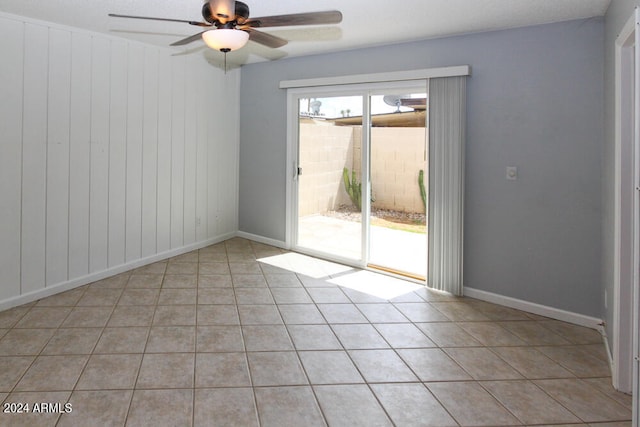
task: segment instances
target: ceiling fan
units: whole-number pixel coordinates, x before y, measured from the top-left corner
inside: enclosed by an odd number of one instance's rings
[[[342,21],[342,14],[338,11],[327,11],[279,15],[251,18],[248,5],[242,1],[226,0],[209,0],[202,6],[202,15],[205,22],[176,19],[116,14],[108,14],[112,17],[140,19],[186,23],[190,25],[207,28],[208,29],[172,43],[171,46],[179,46],[188,44],[201,38],[211,48],[225,53],[242,48],[250,40],[271,48],[278,48],[287,44],[288,40],[257,30],[257,28],[288,26],[334,24]]]

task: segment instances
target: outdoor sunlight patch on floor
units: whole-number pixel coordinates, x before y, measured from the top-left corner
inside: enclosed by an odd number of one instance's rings
[[[382,274],[364,270],[354,270],[351,272],[331,279],[328,281],[342,287],[352,289],[376,297],[386,300],[389,300],[422,288],[423,286]]]
[[[327,279],[331,276],[340,274],[346,271],[352,270],[352,267],[345,266],[328,261],[322,260],[298,253],[290,252],[282,254],[259,258],[259,262],[284,270],[316,279]]]
[[[363,293],[385,300],[392,299],[422,288],[420,285],[385,275],[369,271],[357,269],[328,261],[322,260],[298,253],[289,252],[285,254],[262,257],[258,261],[276,268],[320,280],[324,280],[329,283]]]

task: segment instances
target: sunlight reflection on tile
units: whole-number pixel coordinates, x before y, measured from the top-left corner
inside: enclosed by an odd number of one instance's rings
[[[331,279],[329,282],[386,300],[394,298],[415,291],[423,286],[369,271],[353,269],[351,272]]]
[[[297,253],[286,253],[282,254],[259,258],[258,262],[274,267],[280,268],[280,269],[315,278],[325,278],[331,275],[338,275],[353,268],[328,261],[321,260],[305,255]]]
[[[320,260],[306,255],[295,253],[287,253],[258,259],[259,262],[273,267],[318,279],[327,278],[327,282],[364,293],[385,300],[395,298],[423,288],[423,286],[374,272],[357,269],[332,262]]]

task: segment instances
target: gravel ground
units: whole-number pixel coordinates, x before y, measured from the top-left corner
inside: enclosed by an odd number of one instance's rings
[[[397,222],[405,224],[426,224],[426,215],[423,213],[413,213],[390,210],[382,209],[372,208],[372,216],[377,218],[384,219],[388,221]],[[361,213],[352,206],[341,205],[337,211],[329,211],[324,215],[331,217],[350,221],[359,222],[361,218]]]

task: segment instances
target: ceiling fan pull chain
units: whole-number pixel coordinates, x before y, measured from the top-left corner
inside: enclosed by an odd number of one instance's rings
[[[222,48],[224,49],[220,49],[224,54],[224,70],[226,76],[227,68],[227,53],[231,50],[228,48]]]

